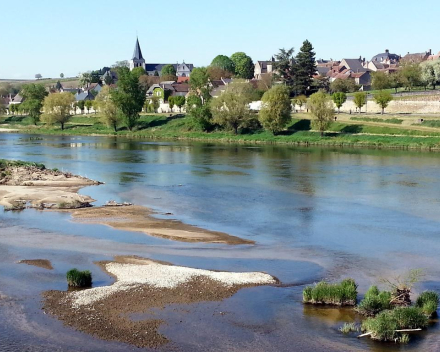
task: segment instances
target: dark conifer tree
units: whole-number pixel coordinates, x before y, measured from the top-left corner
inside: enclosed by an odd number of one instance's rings
[[[317,68],[316,67],[315,52],[312,50],[314,49],[311,43],[307,40],[305,40],[300,50],[296,56],[294,64],[294,70],[293,91],[295,95],[299,95],[303,94],[308,95],[310,94],[310,88],[312,84],[313,77],[316,73]]]

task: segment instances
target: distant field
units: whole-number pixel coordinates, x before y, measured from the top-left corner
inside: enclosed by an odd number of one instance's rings
[[[45,78],[38,80],[34,79],[28,80],[2,79],[0,79],[0,85],[9,83],[13,85],[20,85],[32,83],[44,84],[46,86],[51,86],[55,85],[59,80],[65,88],[74,88],[78,87],[79,83],[79,81],[78,77],[71,77],[69,78]]]

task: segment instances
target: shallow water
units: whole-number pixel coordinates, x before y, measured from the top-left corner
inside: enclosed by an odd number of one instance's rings
[[[100,205],[111,199],[153,207],[160,212],[172,212],[175,218],[191,224],[254,240],[256,246],[239,246],[181,243],[113,229],[99,225],[87,225],[71,222],[70,215],[30,210],[18,213],[0,213],[0,291],[10,298],[0,301],[0,350],[108,351],[133,350],[131,346],[101,341],[63,327],[61,323],[41,313],[38,297],[43,290],[66,289],[64,274],[70,267],[93,270],[95,285],[107,285],[112,281],[92,263],[97,260],[109,259],[118,254],[131,254],[169,261],[176,264],[218,270],[265,271],[278,277],[286,287],[262,287],[243,290],[224,302],[205,303],[188,307],[170,307],[154,314],[168,318],[161,331],[174,342],[164,349],[193,350],[314,351],[318,350],[337,351],[440,350],[440,331],[437,324],[425,332],[414,337],[413,343],[405,347],[379,344],[342,335],[337,330],[344,322],[359,318],[345,310],[312,308],[301,304],[302,285],[315,282],[323,278],[334,279],[351,276],[359,282],[361,292],[384,276],[396,275],[412,268],[426,268],[427,279],[416,287],[417,292],[427,288],[440,290],[439,228],[440,210],[440,154],[402,151],[302,148],[286,146],[241,146],[175,142],[153,142],[105,137],[71,137],[0,134],[0,158],[34,161],[102,181],[106,185],[83,188],[80,193],[91,195]],[[19,259],[50,259],[54,267],[52,271],[16,263]]]

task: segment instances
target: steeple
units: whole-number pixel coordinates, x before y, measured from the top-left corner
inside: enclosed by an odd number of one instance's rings
[[[135,48],[133,54],[133,58],[131,59],[143,60],[142,52],[140,46],[138,38],[136,40]]]

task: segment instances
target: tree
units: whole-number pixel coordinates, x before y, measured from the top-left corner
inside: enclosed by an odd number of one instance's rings
[[[93,104],[91,100],[86,100],[84,103],[85,108],[87,109],[87,113],[90,113],[90,109],[92,108]]]
[[[366,93],[362,92],[358,92],[354,94],[354,102],[355,106],[359,109],[359,113],[361,113],[361,108],[366,104],[367,100],[367,98]]]
[[[301,111],[302,106],[306,104],[307,102],[307,97],[305,95],[302,95],[298,96],[293,99],[292,98],[292,103],[294,106],[294,108],[297,104],[300,108]]]
[[[332,99],[338,109],[338,113],[340,113],[340,109],[345,102],[346,102],[347,98],[346,94],[343,92],[337,92],[332,95]]]
[[[384,110],[393,99],[392,94],[386,91],[380,91],[373,96],[376,103],[381,107],[382,111],[381,113],[384,114]]]
[[[64,78],[64,73],[60,73],[60,78]]]
[[[124,60],[120,61],[116,61],[114,65],[111,65],[113,66],[111,67],[115,69],[124,67],[129,68],[130,66],[130,64],[128,60]]]
[[[59,122],[63,131],[65,123],[69,120],[70,116],[70,111],[75,100],[74,96],[71,93],[65,92],[61,93],[56,93],[48,95],[44,100],[43,104],[45,113],[42,117],[42,119],[46,124],[51,125]]]
[[[155,70],[154,75],[154,76],[159,77],[159,74],[157,70]]]
[[[138,77],[138,79],[142,76],[146,74],[146,72],[144,68],[140,66],[135,68],[131,71],[132,73],[132,74]]]
[[[226,71],[233,73],[235,72],[235,68],[234,63],[230,58],[224,55],[218,55],[212,61],[210,66],[213,66],[218,67]]]
[[[307,95],[312,85],[313,77],[316,73],[317,68],[316,67],[315,52],[312,50],[314,49],[311,43],[307,40],[305,40],[300,50],[296,56],[294,66],[294,80],[293,91],[297,94],[303,94]]]
[[[117,127],[121,121],[121,117],[118,111],[117,107],[112,100],[111,92],[111,88],[108,86],[104,86],[96,98],[96,101],[102,115],[101,121],[109,127],[113,127],[114,131],[117,132]]]
[[[212,80],[219,80],[223,78],[231,78],[233,75],[234,74],[221,68],[216,66],[209,66],[207,69],[207,73],[211,81]]]
[[[271,73],[267,73],[265,74],[261,74],[260,79],[257,84],[258,84],[258,90],[266,92],[264,91],[266,91],[270,89],[273,85],[273,74]]]
[[[235,81],[227,86],[226,90],[217,98],[212,100],[211,105],[211,110],[214,122],[226,128],[231,128],[236,135],[239,129],[247,126],[251,118],[252,114],[249,108],[253,88],[251,84],[240,81]]]
[[[146,74],[139,77],[139,82],[142,87],[147,91],[152,85],[158,82],[157,78],[153,77],[155,76],[150,76]]]
[[[437,77],[434,64],[430,61],[427,61],[420,64],[421,68],[421,81],[425,87],[425,90],[427,86],[432,86],[434,90],[436,86],[439,82],[438,77]]]
[[[185,105],[186,100],[184,96],[175,96],[174,98],[174,102],[177,107],[179,107],[179,112],[181,112],[181,108]]]
[[[374,90],[381,90],[390,88],[390,84],[389,77],[386,73],[381,71],[376,71],[378,72],[372,72],[372,86]]]
[[[329,77],[320,75],[318,76],[313,78],[312,85],[312,89],[310,89],[314,92],[316,92],[320,90],[324,90],[327,94],[330,90],[330,82]]]
[[[88,87],[92,81],[92,77],[90,72],[85,72],[80,75],[80,77],[79,84],[83,87]]]
[[[38,80],[42,78],[42,75],[38,73],[39,74],[35,74],[35,78]]]
[[[235,69],[234,73],[237,78],[248,79],[252,79],[254,76],[254,64],[251,58],[243,52],[237,52],[233,54],[232,54],[231,58],[230,58],[234,65]]]
[[[402,64],[402,68],[400,72],[403,79],[403,86],[410,91],[416,86],[420,84],[421,78],[421,68],[419,64],[420,63],[414,62],[403,61]]]
[[[275,78],[279,80],[289,87],[292,87],[294,83],[294,74],[295,76],[294,67],[294,60],[293,58],[294,48],[289,49],[287,50],[283,48],[277,55],[275,55],[276,60],[274,64]]]
[[[171,110],[171,112],[175,104],[174,98],[176,97],[174,96],[170,96],[168,100],[169,106]]]
[[[79,101],[77,103],[77,105],[80,109],[82,115],[83,112],[85,107],[85,103],[84,100]]]
[[[21,94],[24,99],[22,104],[25,111],[27,111],[33,122],[36,125],[40,118],[44,99],[48,94],[43,84],[36,84],[32,83],[30,84],[24,85],[22,89]]]
[[[345,79],[341,79],[339,78],[335,80],[330,84],[330,91],[333,93],[337,92],[341,92],[348,93],[358,91],[360,87],[356,84],[354,80],[349,78]]]
[[[176,76],[177,74],[176,70],[174,66],[174,65],[169,64],[164,66],[163,67],[161,71],[161,76],[165,76],[167,75],[172,76]]]
[[[389,82],[390,88],[391,88],[395,89],[395,93],[397,93],[397,89],[402,87],[403,85],[403,78],[400,72],[389,73]]]
[[[290,91],[287,86],[280,85],[276,85],[266,92],[265,92],[262,98],[262,108],[259,113],[259,121],[264,129],[276,134],[283,130],[291,120],[291,110]]]
[[[321,132],[321,137],[324,136],[325,131],[331,124],[333,120],[333,116],[334,110],[333,105],[329,97],[325,92],[320,91],[311,95],[308,102],[308,106],[314,118],[312,121],[312,125],[314,129],[316,129]]]
[[[117,68],[118,78],[118,88],[111,91],[111,97],[118,109],[122,114],[128,129],[131,131],[135,125],[139,117],[139,114],[142,110],[146,97],[146,90],[139,84],[139,78],[136,74],[132,74],[128,68],[124,67]]]
[[[189,84],[192,92],[202,98],[202,103],[210,99],[210,91],[209,78],[207,70],[204,66],[199,68],[194,68],[190,76]]]
[[[61,82],[59,81],[57,81],[55,88],[57,91],[60,91],[62,88]]]
[[[109,73],[105,75],[104,80],[105,84],[109,86],[110,85],[114,83],[114,80],[112,75],[110,71]]]

